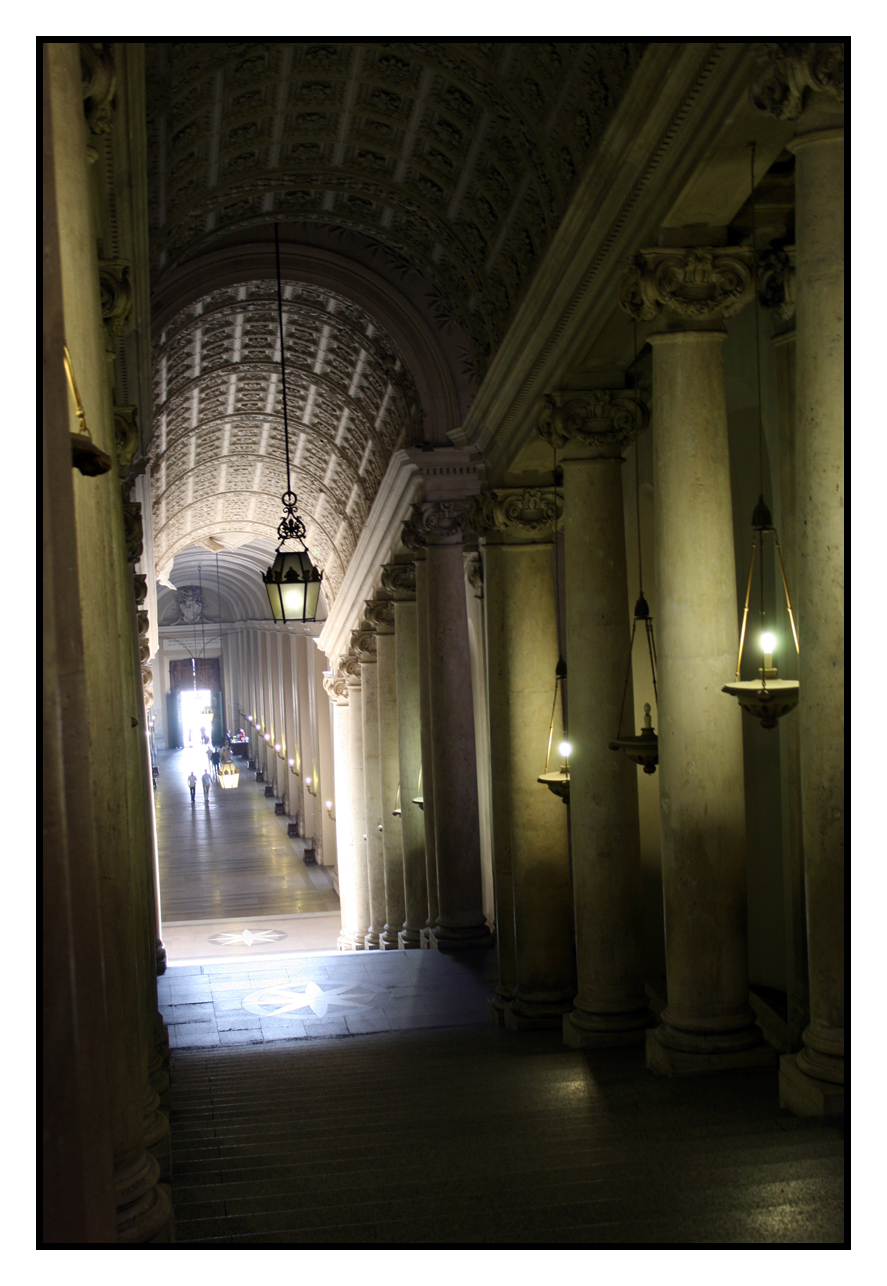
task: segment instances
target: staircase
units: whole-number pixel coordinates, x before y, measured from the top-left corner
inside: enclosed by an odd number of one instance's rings
[[[227,1048],[173,1050],[172,1059],[173,1196],[177,1242],[205,1247],[266,1244],[317,1246],[648,1245],[843,1244],[843,1132],[840,1125],[796,1119],[778,1108],[776,1074],[771,1068],[674,1082],[646,1071],[641,1047],[589,1054],[564,1048],[558,1032],[522,1033],[476,1025]]]

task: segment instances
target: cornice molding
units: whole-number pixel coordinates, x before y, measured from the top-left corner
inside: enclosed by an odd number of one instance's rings
[[[622,101],[602,139],[597,159],[589,168],[458,434],[449,435],[459,444],[482,451],[491,481],[502,479],[515,455],[534,430],[536,400],[546,390],[563,384],[601,330],[609,324],[626,259],[664,220],[713,144],[727,116],[745,99],[754,66],[752,45],[742,42],[655,42],[647,48],[629,92]]]

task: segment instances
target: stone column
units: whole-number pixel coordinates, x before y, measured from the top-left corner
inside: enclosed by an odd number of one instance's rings
[[[379,750],[379,710],[378,679],[376,663],[376,634],[368,628],[352,632],[353,646],[360,662],[362,698],[363,750],[363,787],[364,793],[369,921],[365,944],[367,950],[378,950],[385,921],[385,893],[382,836],[382,798]]]
[[[843,504],[844,240],[844,44],[807,42],[784,46],[751,92],[756,105],[783,119],[798,120],[797,131],[789,147],[795,153],[797,481],[799,551],[797,597],[800,650],[800,758],[811,1018],[799,1054],[782,1057],[780,1073],[780,1102],[801,1115],[821,1115],[843,1111],[844,1055],[843,878],[844,816],[843,675],[844,508]]]
[[[324,673],[324,687],[332,703],[333,715],[333,746],[335,785],[335,794],[331,796],[335,815],[338,886],[341,912],[341,932],[337,944],[340,949],[352,949],[358,929],[356,880],[355,875],[355,851],[351,802],[350,742],[351,736],[351,710],[348,698],[348,687],[344,674],[333,669]],[[364,925],[361,939],[366,930]]]
[[[319,803],[317,797],[318,775],[316,769],[316,739],[312,725],[312,711],[313,707],[311,687],[314,681],[312,658],[308,652],[315,646],[309,637],[295,635],[294,648],[297,664],[299,699],[298,705],[300,726],[302,797],[304,816],[304,836],[315,839],[319,831],[318,814]]]
[[[734,668],[738,644],[738,619],[726,407],[721,346],[726,335],[722,318],[738,311],[753,296],[749,250],[696,248],[687,250],[658,249],[638,255],[623,289],[623,304],[631,314],[658,323],[648,338],[653,347],[653,407],[656,564],[659,599],[659,757],[668,1001],[660,1026],[647,1038],[647,1066],[668,1074],[689,1074],[772,1062],[775,1052],[766,1045],[749,1004],[743,765],[741,709],[720,690]]]
[[[122,1245],[172,1241],[172,1210],[165,1190],[158,1187],[159,1165],[147,1149],[143,1111],[151,1040],[145,1004],[145,972],[153,956],[143,833],[136,836],[139,851],[131,851],[129,803],[138,795],[141,810],[145,809],[141,725],[134,713],[142,702],[135,628],[132,580],[126,545],[126,516],[116,473],[88,476],[73,472],[74,549],[79,586],[87,721],[80,729],[80,740],[86,739],[91,773],[95,868],[98,879],[106,1015],[107,1121],[112,1139],[115,1236]],[[48,43],[47,52],[52,132],[52,165],[58,207],[66,212],[58,227],[65,339],[93,443],[106,455],[113,457],[115,436],[111,391],[108,384],[95,230],[90,199],[86,128],[83,113],[83,73],[78,43]],[[83,1099],[92,1119],[73,1125],[72,1138],[82,1129],[103,1128],[104,1108]],[[89,875],[73,876],[72,894],[82,894]],[[101,1031],[98,1021],[87,1023],[81,1040]],[[72,432],[80,431],[69,399]],[[56,348],[52,361],[61,364],[62,355]]]
[[[398,743],[404,900],[404,926],[397,939],[401,950],[421,947],[421,930],[425,928],[428,911],[427,875],[425,861],[424,813],[412,802],[417,788],[421,766],[421,716],[419,682],[419,653],[415,563],[388,564],[383,568],[382,585],[394,597]]]
[[[640,861],[637,766],[608,746],[616,734],[625,684],[629,630],[622,477],[623,449],[645,422],[646,413],[631,393],[601,389],[550,395],[539,422],[539,432],[559,449],[564,471],[564,490],[567,683],[569,696],[570,800],[578,991],[572,1011],[563,1018],[564,1042],[574,1047],[641,1043],[653,1019],[644,988],[640,934]],[[625,702],[630,713],[634,708],[630,684]]]
[[[426,542],[428,655],[432,740],[431,753],[435,810],[435,838],[439,910],[437,923],[430,931],[430,942],[435,948],[452,951],[468,947],[492,945],[492,936],[483,916],[476,758],[462,542],[467,523],[466,501],[425,501],[420,510]]]
[[[559,1027],[575,996],[572,895],[567,811],[562,800],[536,781],[544,769],[559,654],[552,545],[560,504],[554,492],[535,489],[483,491],[471,506],[471,526],[484,536],[484,579],[487,620],[490,749],[492,766],[492,829],[496,896],[497,947],[500,957],[500,999],[508,986],[514,994],[503,1006],[504,1026],[516,1029]],[[557,711],[556,738],[562,740],[561,711]]]
[[[398,937],[404,926],[404,874],[401,818],[395,815],[400,775],[398,733],[396,646],[394,628],[394,605],[389,600],[366,603],[366,619],[376,632],[377,671],[379,715],[379,740],[382,838],[382,861],[384,874],[385,922],[380,938],[380,950],[398,949]]]
[[[346,809],[350,805],[353,858],[353,925],[343,920],[343,929],[338,944],[340,950],[365,950],[370,923],[367,859],[366,810],[364,783],[363,733],[363,691],[361,681],[361,662],[355,654],[340,658],[340,668],[346,682],[349,713],[349,797],[341,802]]]
[[[404,523],[402,531],[402,542],[415,559],[418,663],[420,720],[420,742],[422,769],[421,788],[427,899],[427,915],[424,927],[420,929],[420,945],[424,948],[431,948],[430,933],[438,918],[438,898],[432,758],[432,738],[426,571],[425,537],[419,522],[414,518]],[[410,799],[418,797],[419,784],[418,775],[410,790]]]

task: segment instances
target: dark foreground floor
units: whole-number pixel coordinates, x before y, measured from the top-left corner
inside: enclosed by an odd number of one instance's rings
[[[245,1047],[173,1050],[172,1059],[173,1194],[177,1242],[216,1246],[258,1244],[323,1246],[446,1245],[840,1245],[843,1241],[843,1133],[840,1126],[798,1119],[779,1109],[775,1068],[673,1082],[646,1072],[641,1048],[585,1054],[565,1049],[557,1032],[515,1034],[475,1022],[471,1025],[286,1041]]]

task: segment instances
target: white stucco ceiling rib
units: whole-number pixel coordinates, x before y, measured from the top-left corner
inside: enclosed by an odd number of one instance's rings
[[[160,577],[168,576],[174,559],[190,545],[214,539],[230,550],[258,538],[275,541],[286,482],[276,291],[273,283],[258,280],[216,290],[182,310],[164,330],[155,352],[155,432],[152,450],[156,562]],[[332,602],[354,547],[355,535],[368,513],[391,452],[421,435],[417,391],[393,342],[352,302],[300,282],[289,282],[284,304],[287,389],[292,477],[311,552],[324,571],[326,596]]]

